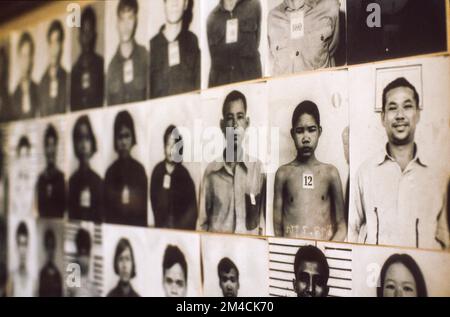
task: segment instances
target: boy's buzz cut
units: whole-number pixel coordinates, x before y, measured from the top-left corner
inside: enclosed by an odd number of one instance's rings
[[[318,126],[320,127],[320,114],[317,106],[314,102],[307,100],[306,100],[297,105],[293,113],[292,120],[292,127],[294,128],[300,117],[305,113],[311,115],[315,120]]]

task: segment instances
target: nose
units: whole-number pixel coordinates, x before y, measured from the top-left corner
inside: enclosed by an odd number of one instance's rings
[[[405,112],[404,114],[404,109],[401,107],[399,107],[396,113],[396,117],[397,121],[398,119],[402,119],[406,116],[404,116]]]
[[[308,285],[308,291],[311,295],[313,292],[313,286],[312,277],[310,277]]]
[[[394,297],[403,297],[403,293],[401,289],[397,288],[395,290]]]

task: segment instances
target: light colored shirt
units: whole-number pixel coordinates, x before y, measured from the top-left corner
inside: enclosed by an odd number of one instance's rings
[[[294,11],[287,5],[287,1],[285,0],[282,3],[270,11],[268,18],[268,35],[270,56],[273,75],[281,75],[335,66],[334,55],[339,42],[339,0],[306,0],[304,6],[298,10]],[[303,16],[303,31],[301,36],[292,36],[291,29],[291,22],[293,18],[299,14]]]
[[[36,281],[28,271],[21,271],[18,269],[13,275],[13,288],[12,297],[32,297],[36,295],[35,292],[35,283]]]
[[[243,162],[236,163],[234,170],[222,160],[217,160],[209,164],[205,172],[200,200],[200,210],[198,222],[198,230],[214,232],[248,234],[264,234],[265,199],[266,194],[265,183],[266,178],[264,173],[262,164],[258,161],[250,161],[247,159]]]
[[[419,154],[416,147],[416,152],[413,159],[403,171],[393,157],[385,150],[363,164],[357,173],[355,181],[354,208],[350,213],[349,226],[349,241],[362,243],[436,249],[449,246],[449,232],[447,220],[445,187],[438,172],[433,170]]]

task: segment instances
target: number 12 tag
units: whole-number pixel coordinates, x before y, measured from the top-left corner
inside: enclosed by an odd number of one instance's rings
[[[308,173],[304,173],[302,179],[302,185],[303,189],[314,189],[314,178],[313,174]]]
[[[236,43],[238,40],[238,27],[239,29],[238,19],[236,18],[232,19],[227,20],[226,29],[226,44]]]

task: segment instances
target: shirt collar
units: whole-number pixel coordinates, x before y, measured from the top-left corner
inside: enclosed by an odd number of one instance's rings
[[[290,12],[297,11],[302,9],[306,6],[310,8],[312,8],[316,6],[319,0],[305,0],[304,5],[297,10],[295,10],[291,9],[288,5],[288,0],[284,0],[283,2],[284,6],[284,10],[288,12]]]
[[[384,163],[389,160],[393,162],[396,162],[395,158],[390,155],[389,151],[388,144],[385,145],[384,151],[380,152],[379,156],[377,159],[378,165],[382,165]],[[427,162],[426,158],[424,159],[423,153],[419,152],[419,150],[417,144],[414,144],[414,155],[412,161],[415,162],[424,167],[427,167],[428,164],[425,162]]]
[[[223,1],[224,0],[221,0],[219,4],[219,10],[223,12],[230,12],[228,11],[224,8]],[[246,1],[244,0],[237,0],[236,4],[233,10],[233,11],[236,10],[236,9],[241,2]]]
[[[231,175],[233,175],[233,173],[230,166],[225,160],[225,151],[224,149],[223,155],[217,158],[213,163],[211,171],[216,172],[222,169],[226,172]],[[248,154],[244,154],[243,160],[238,162],[236,166],[239,165],[245,169],[247,171],[249,168],[250,158]]]

